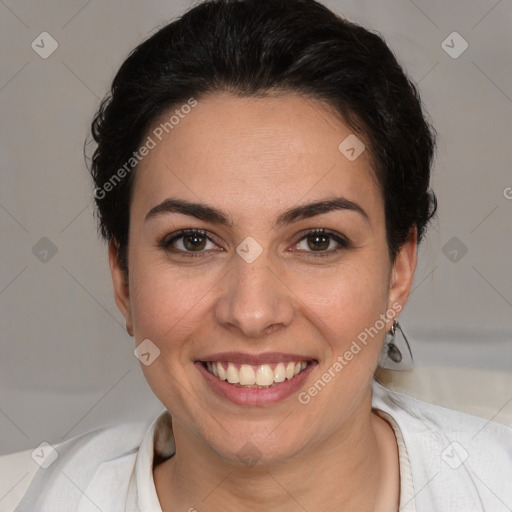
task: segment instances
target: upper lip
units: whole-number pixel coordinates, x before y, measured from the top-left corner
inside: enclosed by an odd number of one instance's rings
[[[224,361],[238,363],[245,363],[251,365],[268,364],[273,363],[297,361],[312,361],[315,359],[310,356],[298,354],[271,352],[256,354],[237,352],[224,352],[220,353],[211,354],[198,358],[197,361],[208,362],[215,362]]]

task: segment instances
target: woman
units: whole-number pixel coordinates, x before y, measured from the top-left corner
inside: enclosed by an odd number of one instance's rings
[[[140,45],[124,62],[94,120],[91,132],[97,144],[91,167],[101,233],[108,242],[114,294],[150,386],[167,410],[149,426],[125,425],[80,436],[55,447],[58,457],[35,477],[17,511],[209,511],[269,509],[275,511],[497,511],[512,506],[512,430],[505,427],[388,391],[373,379],[382,353],[398,361],[403,355],[394,345],[398,317],[408,298],[417,260],[417,247],[435,210],[435,197],[428,187],[435,137],[424,116],[416,90],[380,37],[339,17],[313,0],[215,0],[202,3]]]

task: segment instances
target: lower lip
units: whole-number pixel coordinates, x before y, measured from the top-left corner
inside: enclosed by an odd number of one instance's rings
[[[216,394],[238,405],[257,406],[264,406],[277,403],[287,398],[298,391],[316,364],[316,362],[309,363],[305,370],[292,378],[276,384],[268,388],[250,388],[238,387],[216,377],[205,368],[202,362],[198,362],[194,363],[212,389]]]

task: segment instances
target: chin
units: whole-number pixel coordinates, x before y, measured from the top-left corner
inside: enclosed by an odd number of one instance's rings
[[[294,457],[303,451],[305,446],[309,444],[307,438],[299,439],[289,432],[289,425],[280,431],[279,426],[281,422],[274,422],[266,427],[259,421],[257,426],[253,425],[245,429],[241,426],[237,429],[232,423],[228,432],[235,432],[232,437],[221,428],[216,439],[208,438],[204,440],[218,456],[229,463],[240,464],[247,467],[271,465],[277,465]],[[298,426],[295,422],[294,429]]]

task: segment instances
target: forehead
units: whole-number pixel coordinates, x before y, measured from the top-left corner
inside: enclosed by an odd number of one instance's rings
[[[284,94],[255,98],[239,97],[226,93],[201,97],[193,108],[180,109],[179,105],[161,115],[146,134],[154,142],[154,146],[140,163],[136,173],[132,208],[146,210],[170,196],[178,196],[195,201],[200,200],[227,210],[233,209],[240,215],[262,215],[304,200],[314,200],[330,195],[339,195],[378,207],[382,203],[368,153],[364,151],[353,161],[340,148],[340,143],[354,135],[350,127],[319,101],[304,98],[294,94]]]

